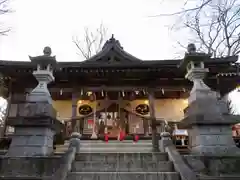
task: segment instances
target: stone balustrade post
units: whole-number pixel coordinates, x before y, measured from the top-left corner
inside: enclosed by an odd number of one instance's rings
[[[80,150],[80,142],[81,134],[78,132],[73,132],[70,137],[70,139],[69,148],[74,147],[76,148],[76,152],[77,154]]]
[[[160,143],[159,147],[160,145],[160,151],[162,152],[166,152],[165,148],[170,145],[174,145],[173,144],[170,133],[168,132],[161,132],[160,137],[161,137],[160,141],[159,145]]]

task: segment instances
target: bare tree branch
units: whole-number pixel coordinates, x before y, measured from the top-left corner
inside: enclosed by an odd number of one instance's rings
[[[223,57],[228,56],[239,55],[240,51],[240,0],[196,0],[195,2],[199,4],[194,7],[190,7],[186,8],[181,11],[169,14],[161,14],[157,16],[176,16],[179,21],[171,26],[171,30],[178,33],[178,35],[180,31],[186,37],[178,42],[179,48],[183,48],[186,41],[191,39],[191,43],[195,43],[199,48],[199,50],[207,53],[211,53],[215,57]],[[231,113],[236,113],[236,105],[232,100],[229,106]]]
[[[149,17],[158,17],[162,16],[160,17],[167,16],[173,16],[180,15],[190,12],[195,11],[199,11],[205,6],[211,2],[213,0],[202,0],[202,3],[196,7],[192,8],[188,8],[188,9],[183,8],[183,10],[177,12],[164,14],[160,14],[152,16]],[[188,0],[187,0],[184,2],[184,6],[183,4],[184,8],[188,3]]]
[[[190,34],[188,33],[189,37],[195,37],[197,44],[201,46],[201,50],[213,54],[213,57],[219,57],[224,56],[237,55],[240,51],[240,1],[236,0],[210,0],[212,1],[201,0],[200,4],[196,7],[202,7],[197,9],[193,8],[189,9],[189,13],[183,15],[184,26],[181,26],[182,29],[186,29],[190,30]]]
[[[9,4],[10,0],[0,0],[0,15],[3,15],[13,12],[9,7]],[[0,27],[0,35],[7,35],[9,33],[11,29],[9,28],[4,27]]]
[[[77,53],[82,56],[86,59],[88,59],[99,52],[101,50],[106,39],[107,33],[107,28],[101,23],[99,27],[94,31],[89,30],[89,28],[85,28],[84,31],[84,36],[82,40],[78,40],[80,39],[77,37],[73,37],[73,42],[76,46],[79,52]]]

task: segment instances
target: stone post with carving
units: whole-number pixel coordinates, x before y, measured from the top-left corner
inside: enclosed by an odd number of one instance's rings
[[[27,96],[26,101],[16,104],[15,112],[11,112],[7,122],[9,126],[14,126],[15,130],[10,147],[7,154],[9,156],[44,156],[49,155],[53,153],[53,141],[56,131],[60,130],[61,124],[56,118],[56,112],[52,106],[52,99],[47,87],[47,84],[54,81],[53,70],[56,66],[57,62],[56,61],[55,56],[51,56],[51,49],[48,47],[44,47],[44,55],[35,57],[30,57],[31,61],[36,68],[33,72],[34,77],[37,79],[38,83],[37,87]]]
[[[240,152],[237,148],[233,140],[232,135],[231,125],[238,122],[236,116],[223,114],[222,107],[223,104],[218,101],[216,92],[212,91],[204,82],[204,78],[209,69],[204,67],[208,60],[210,60],[211,55],[203,53],[196,52],[196,48],[194,44],[188,44],[188,51],[179,67],[184,68],[187,72],[185,78],[193,82],[193,87],[190,93],[189,99],[189,106],[184,110],[185,116],[180,125],[181,129],[182,128],[188,129],[189,138],[190,140],[189,144],[192,152],[193,153],[204,155],[228,155]]]

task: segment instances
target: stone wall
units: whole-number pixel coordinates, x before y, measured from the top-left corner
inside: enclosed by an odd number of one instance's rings
[[[60,167],[61,161],[62,160],[60,156],[44,157],[7,157],[1,156],[0,159],[0,172],[1,176],[14,177],[16,177],[20,175],[22,176],[35,177],[50,176]]]
[[[229,175],[240,175],[239,166],[240,168],[240,156],[230,156],[232,155],[226,156],[205,156],[189,155],[185,155],[184,158],[186,162],[195,172],[212,176]]]

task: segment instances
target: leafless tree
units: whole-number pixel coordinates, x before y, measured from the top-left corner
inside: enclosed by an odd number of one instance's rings
[[[14,12],[10,9],[9,4],[10,0],[0,0],[0,15],[2,18],[4,14],[5,15],[9,13]],[[0,35],[7,35],[8,33],[8,31],[9,33],[11,29],[10,28],[5,26],[3,22],[2,28],[1,26],[0,29]]]
[[[195,8],[183,9],[185,10],[177,12],[168,15],[175,15],[181,19],[180,23],[175,24],[171,26],[174,33],[181,31],[183,32],[185,37],[184,42],[178,41],[178,45],[185,49],[186,40],[196,44],[200,51],[203,51],[208,53],[212,53],[213,57],[221,57],[235,55],[239,54],[240,50],[240,0],[198,0],[199,5]]]
[[[163,14],[159,14],[151,17],[153,17],[172,16],[177,16],[175,15],[179,16],[184,17],[186,14],[198,11],[201,11],[202,9],[213,1],[215,0],[195,0],[193,1],[197,1],[197,5],[193,7],[189,6],[188,6],[191,2],[191,0],[186,0],[183,2],[183,6],[180,11],[169,13]]]
[[[102,48],[106,39],[107,33],[107,28],[101,23],[99,27],[94,31],[92,31],[88,28],[85,28],[84,30],[84,34],[82,39],[80,39],[77,37],[73,37],[73,43],[76,45],[78,52],[79,50],[78,54],[82,56],[86,59],[88,59],[99,52]]]
[[[182,50],[186,50],[186,41],[197,44],[198,50],[211,54],[211,52],[213,57],[220,57],[236,55],[240,53],[240,0],[197,0],[193,1],[189,0],[186,0],[183,7],[180,11],[167,14],[160,14],[156,16],[175,16],[177,20],[175,24],[169,26],[173,33],[181,33],[184,35],[184,39],[178,41],[178,45],[176,49],[182,46]],[[238,113],[238,109],[235,100],[226,96],[230,113],[234,114]],[[182,58],[182,51],[180,51]]]
[[[192,14],[187,17],[184,23],[185,27],[190,30],[190,37],[192,34],[195,39],[195,43],[199,44],[200,49],[208,53],[212,53],[214,57],[221,57],[226,56],[235,55],[239,54],[240,50],[240,2],[236,0],[220,0],[216,1],[213,1],[202,8],[201,11],[199,10]]]

